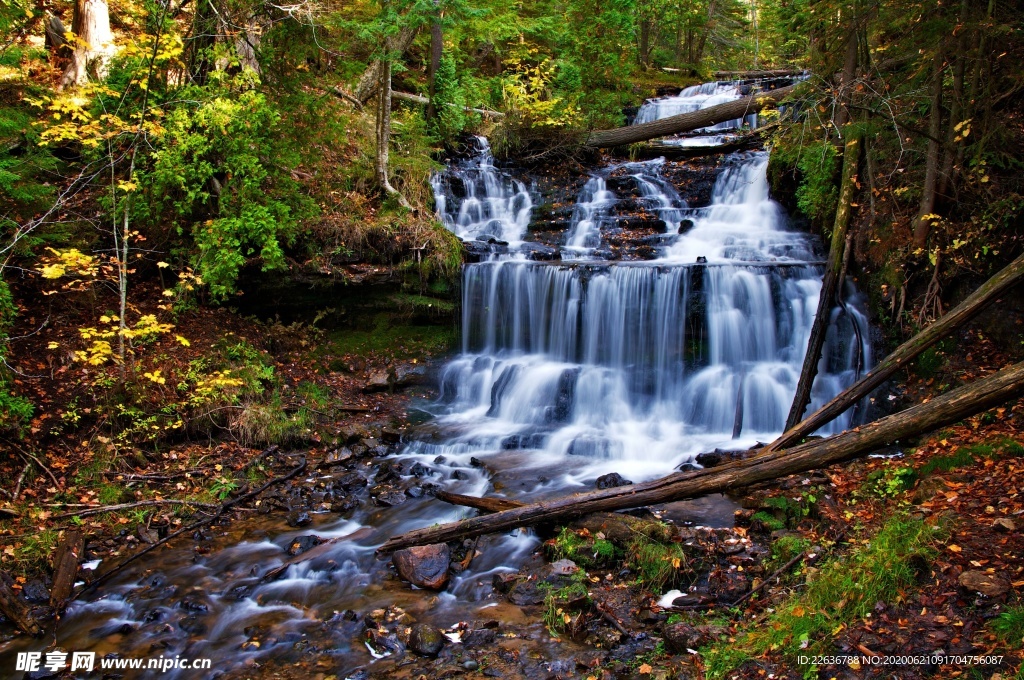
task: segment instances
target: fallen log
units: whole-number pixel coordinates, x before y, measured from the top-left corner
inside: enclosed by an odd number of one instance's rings
[[[590,133],[585,142],[585,146],[598,148],[619,146],[690,131],[741,118],[776,104],[794,92],[796,86],[789,86],[760,93],[693,112],[685,113],[650,122],[608,130],[596,131]]]
[[[764,139],[759,133],[748,134],[718,145],[702,146],[683,146],[659,142],[651,142],[633,145],[629,148],[631,158],[642,159],[650,159],[663,157],[669,160],[699,158],[714,155],[730,153],[754,148],[763,143]]]
[[[84,539],[82,533],[76,530],[69,530],[55,552],[53,563],[54,575],[51,591],[51,604],[55,610],[59,614],[72,594],[74,582],[78,571],[79,563],[84,552]]]
[[[39,625],[32,617],[28,606],[18,596],[8,584],[4,576],[0,573],[0,612],[24,632],[34,636],[42,633]]]
[[[846,246],[847,232],[853,208],[857,168],[860,156],[860,139],[847,128],[848,137],[845,144],[843,167],[838,205],[831,236],[831,241],[827,267],[823,279],[815,317],[813,321],[801,372],[785,427],[788,431],[800,421],[811,398],[811,389],[816,376],[830,322],[831,310],[839,295],[843,295],[840,289],[842,274],[846,267],[847,250]]]
[[[426,105],[429,104],[429,99],[425,96],[396,91],[392,91],[392,98]],[[464,111],[472,113],[476,113],[488,117],[498,118],[504,117],[504,113],[487,109],[476,108],[465,106],[459,106],[453,103],[449,103],[449,106],[460,108]]]
[[[709,469],[674,474],[648,482],[545,501],[442,525],[415,530],[389,539],[378,549],[378,553],[388,553],[405,547],[451,541],[543,523],[554,523],[596,512],[605,512],[676,501],[747,486],[759,482],[823,467],[865,454],[898,440],[924,433],[986,410],[1024,393],[1024,361],[899,413],[828,438],[810,441],[779,453],[762,454]]]
[[[989,305],[1017,285],[1024,276],[1024,254],[1014,261],[983,284],[955,308],[904,343],[877,364],[874,370],[793,427],[763,449],[764,454],[790,447],[833,420],[869,394],[925,350],[975,317]]]
[[[772,70],[731,71],[717,71],[712,74],[716,79],[727,80],[745,80],[763,78],[777,78],[801,75],[805,71],[794,69],[776,69]]]

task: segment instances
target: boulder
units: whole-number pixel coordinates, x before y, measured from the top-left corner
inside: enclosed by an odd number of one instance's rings
[[[394,375],[389,369],[381,368],[372,371],[362,389],[362,391],[366,393],[386,391],[392,388]]]
[[[399,575],[402,579],[419,587],[437,590],[443,589],[449,579],[450,550],[447,544],[433,544],[424,546],[417,546],[395,552],[392,558],[393,563]]]
[[[615,472],[603,475],[597,478],[595,484],[598,489],[605,489],[624,486],[633,484],[633,482],[622,477],[619,473]]]
[[[664,626],[663,639],[666,649],[672,653],[681,654],[687,653],[687,650],[695,650],[712,642],[727,633],[727,629],[721,626],[707,625],[694,626],[688,623],[677,623]]]
[[[289,513],[287,517],[287,522],[290,527],[300,527],[308,525],[312,522],[312,518],[308,512],[299,510],[301,511],[294,511]]]
[[[304,535],[292,539],[287,549],[287,553],[293,557],[301,554],[323,543],[324,539],[315,535]]]
[[[417,624],[412,627],[409,640],[409,648],[418,655],[429,657],[436,657],[441,650],[445,642],[445,637],[440,630],[427,624]]]

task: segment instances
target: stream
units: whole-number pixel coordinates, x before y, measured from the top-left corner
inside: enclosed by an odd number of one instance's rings
[[[461,347],[439,371],[438,399],[418,406],[428,417],[389,459],[406,488],[438,486],[467,495],[495,494],[526,501],[593,488],[596,477],[614,472],[635,483],[670,473],[704,451],[744,449],[779,435],[794,394],[820,290],[823,253],[819,239],[792,229],[784,210],[768,196],[767,151],[735,154],[723,160],[708,204],[692,205],[667,176],[667,161],[615,162],[588,170],[557,243],[538,243],[530,229],[535,208],[543,199],[527,179],[495,164],[486,140],[479,138],[474,156],[454,162],[433,180],[439,218],[478,254],[463,270]],[[296,661],[314,652],[333,661],[332,674],[355,677],[388,650],[369,647],[360,615],[392,604],[444,630],[468,619],[524,620],[522,612],[490,587],[493,574],[516,570],[540,545],[531,531],[481,538],[478,557],[439,594],[409,588],[373,550],[395,533],[464,517],[471,511],[446,505],[418,492],[390,508],[365,502],[346,519],[330,512],[314,513],[312,525],[291,529],[280,513],[246,518],[214,531],[214,550],[201,554],[187,541],[134,564],[89,599],[72,603],[56,634],[61,649],[136,657],[213,658],[213,670],[229,677],[251,676],[258,665]],[[813,409],[853,382],[872,362],[864,299],[850,286],[844,310],[835,309],[813,394]],[[643,105],[638,123],[741,97],[740,83],[710,83]],[[725,497],[675,504],[665,512],[676,520],[731,527],[733,506]],[[290,568],[276,581],[261,584],[259,576],[287,561],[290,544],[307,534],[340,539],[328,554]],[[643,215],[645,259],[617,255],[611,243]],[[716,144],[745,121],[731,121],[675,141],[683,145]],[[0,658],[28,649],[45,649],[46,642],[17,638],[0,649]],[[359,471],[375,486],[380,460],[364,462]],[[829,425],[821,435],[849,427],[849,413]],[[159,677],[199,677],[195,672],[170,670]]]

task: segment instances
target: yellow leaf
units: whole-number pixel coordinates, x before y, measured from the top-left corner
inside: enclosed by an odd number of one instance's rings
[[[57,342],[52,342],[52,341],[48,343],[47,348],[51,350],[56,349],[60,346]]]
[[[962,552],[962,548],[959,546],[955,544],[949,544],[951,545],[947,546],[949,551],[956,553],[958,553]]]
[[[653,670],[652,666],[644,662],[639,668],[639,674],[652,674]]]
[[[165,268],[169,267],[169,263],[161,261],[157,263],[157,266],[162,269]]]
[[[176,335],[175,338],[180,344],[186,347],[190,347],[190,341],[182,336],[180,335]]]

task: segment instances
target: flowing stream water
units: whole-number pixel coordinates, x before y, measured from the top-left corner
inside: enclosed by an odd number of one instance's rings
[[[529,225],[536,197],[527,184],[496,167],[484,139],[477,155],[433,178],[440,219],[461,238],[508,245],[463,270],[462,345],[440,372],[440,399],[426,407],[433,419],[398,455],[409,474],[460,493],[538,498],[590,487],[597,476],[614,471],[635,482],[666,474],[705,450],[745,448],[778,435],[789,410],[816,308],[823,268],[817,240],[791,228],[782,208],[768,196],[766,151],[734,155],[724,161],[708,206],[690,207],[664,175],[664,160],[596,167],[582,187],[563,237],[560,262],[528,260]],[[73,602],[56,635],[62,649],[136,656],[212,657],[219,670],[239,673],[270,658],[298,658],[312,647],[330,651],[341,677],[373,661],[375,653],[362,644],[362,625],[344,614],[397,603],[419,618],[445,628],[487,609],[495,613],[511,607],[489,585],[492,573],[515,569],[539,543],[528,530],[482,539],[479,557],[436,598],[385,578],[389,565],[375,558],[374,549],[395,533],[466,516],[466,511],[424,497],[391,508],[366,504],[347,520],[326,513],[304,530],[291,529],[280,519],[238,520],[218,538],[219,548],[203,556],[181,547],[129,568],[91,600]],[[812,398],[819,405],[848,385],[871,364],[862,299],[851,287],[844,310],[835,309]],[[611,262],[597,256],[620,206],[632,202],[662,222],[655,259]],[[685,90],[680,96],[646,103],[639,120],[649,120],[739,95],[735,85],[715,83]],[[288,559],[286,548],[296,537],[309,534],[340,539],[325,556],[289,567],[282,579],[262,584],[259,577]],[[2,653],[45,645],[18,639]],[[632,187],[629,201],[608,188],[614,174],[617,187]],[[849,415],[829,425],[823,434],[848,427]],[[195,677],[172,671],[162,677]],[[736,128],[736,120],[715,128]]]

